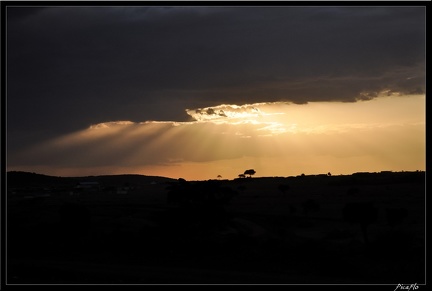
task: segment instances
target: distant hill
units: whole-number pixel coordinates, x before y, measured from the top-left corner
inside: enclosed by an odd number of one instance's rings
[[[59,177],[40,174],[28,172],[15,171],[7,172],[7,187],[11,188],[20,187],[40,187],[51,186],[68,185],[72,185],[76,184],[76,180],[72,178]]]
[[[7,173],[7,187],[13,188],[20,187],[34,187],[71,186],[75,185],[79,182],[95,181],[105,186],[110,186],[123,185],[127,183],[131,185],[145,185],[153,182],[160,183],[174,181],[176,180],[174,179],[156,176],[134,175],[108,175],[96,176],[74,177],[63,177],[51,176],[29,172],[11,171]]]
[[[160,183],[176,181],[176,179],[169,178],[165,177],[155,176],[151,176],[132,174],[125,174],[121,175],[105,175],[97,176],[77,177],[73,178],[81,182],[90,181],[96,181],[105,186],[111,186],[128,184],[133,185],[145,185],[149,184],[153,182]]]
[[[7,188],[14,188],[37,187],[72,187],[81,182],[97,182],[104,187],[131,185],[129,186],[147,185],[151,183],[161,183],[178,181],[175,179],[157,176],[149,176],[133,174],[92,176],[76,177],[59,177],[27,172],[11,171],[7,173]],[[388,184],[411,183],[425,183],[425,171],[405,172],[396,172],[384,171],[377,173],[370,173],[364,172],[354,173],[350,175],[328,176],[326,174],[316,175],[309,175],[293,177],[267,177],[239,178],[232,180],[235,182],[268,181],[280,183],[290,180],[307,181],[317,183],[321,183],[337,185],[370,184]]]

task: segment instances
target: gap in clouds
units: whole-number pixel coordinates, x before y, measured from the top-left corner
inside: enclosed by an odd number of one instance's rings
[[[395,170],[424,169],[425,131],[425,95],[404,97],[391,96],[355,103],[313,102],[303,105],[288,103],[262,103],[239,105],[224,104],[217,106],[185,110],[196,121],[186,122],[160,121],[133,122],[129,121],[112,121],[91,125],[86,129],[48,141],[7,158],[16,168],[50,171],[49,169],[77,169],[77,174],[84,173],[78,169],[93,169],[106,172],[93,174],[119,173],[115,169],[123,169],[124,173],[137,170],[142,174],[164,174],[163,169],[173,177],[183,177],[182,173],[189,173],[188,178],[203,178],[204,173],[213,179],[209,172],[224,168],[233,175],[239,165],[255,168],[260,175],[281,176],[298,174],[300,169],[307,173],[321,172],[323,168],[330,167],[327,171],[345,173],[357,167],[357,171],[370,167],[377,170],[390,169]],[[275,164],[279,161],[289,164],[288,167]],[[194,174],[190,169],[202,169]],[[349,160],[355,160],[357,164],[350,164]],[[331,170],[332,165],[339,169]]]

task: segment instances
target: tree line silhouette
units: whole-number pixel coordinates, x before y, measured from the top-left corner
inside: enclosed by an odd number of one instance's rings
[[[246,175],[249,175],[249,179],[250,178],[257,172],[253,169],[247,169],[249,170],[245,170],[243,174],[239,174],[238,177],[241,178],[246,178]]]

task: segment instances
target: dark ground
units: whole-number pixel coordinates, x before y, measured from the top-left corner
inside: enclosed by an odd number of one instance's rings
[[[127,194],[117,194],[112,187],[73,195],[57,181],[56,189],[44,190],[27,187],[25,192],[9,191],[7,201],[7,284],[391,284],[425,284],[425,172],[401,172],[397,173],[355,174],[350,176],[315,176],[280,178],[247,178],[230,181],[148,183],[126,182],[123,177],[121,186],[127,185],[130,190]],[[348,218],[358,214],[344,215],[343,209],[349,203],[357,203],[364,218]],[[367,208],[363,202],[371,202],[372,208]],[[362,232],[362,220],[366,231]]]

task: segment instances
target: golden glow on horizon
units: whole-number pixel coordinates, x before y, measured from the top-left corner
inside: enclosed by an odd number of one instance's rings
[[[425,95],[402,96],[390,96],[352,103],[318,102],[300,105],[287,103],[263,103],[242,105],[222,105],[210,108],[187,110],[188,114],[198,117],[196,122],[149,121],[138,123],[127,121],[114,121],[93,125],[87,129],[52,140],[8,160],[17,165],[7,170],[26,170],[50,174],[71,176],[113,174],[139,174],[183,178],[191,180],[212,179],[219,175],[230,180],[249,168],[254,168],[259,176],[285,176],[322,173],[345,174],[362,171],[403,170],[425,170]]]

